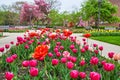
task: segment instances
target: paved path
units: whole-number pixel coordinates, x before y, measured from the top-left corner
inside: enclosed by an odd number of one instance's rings
[[[91,44],[96,43],[100,46],[103,46],[104,48],[103,52],[103,56],[108,57],[107,54],[108,52],[112,51],[116,53],[120,53],[120,46],[114,45],[107,43],[94,40],[90,39],[88,41],[89,45],[93,45]],[[4,36],[9,36],[7,37],[1,38],[0,41],[0,47],[2,47],[6,44],[8,44],[12,41],[16,42],[16,37],[19,36],[23,36],[23,33],[4,33]],[[83,34],[74,34],[72,35],[77,36],[77,39],[81,41],[82,41],[82,38],[84,38],[80,36]]]

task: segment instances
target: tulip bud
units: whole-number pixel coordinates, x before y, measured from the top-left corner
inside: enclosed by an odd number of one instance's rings
[[[36,67],[37,65],[37,60],[30,60],[29,63],[31,67]]]
[[[72,70],[70,73],[70,77],[74,79],[77,79],[79,74],[80,73],[76,70]]]
[[[30,75],[33,77],[37,76],[38,74],[38,68],[31,67],[29,73],[30,71]]]
[[[79,75],[81,79],[87,78],[86,77],[86,73],[84,72],[80,72]]]
[[[6,72],[5,75],[6,80],[12,80],[12,79],[14,76],[14,74],[10,72]]]
[[[59,62],[59,60],[57,59],[52,59],[52,65],[54,66],[58,64]]]

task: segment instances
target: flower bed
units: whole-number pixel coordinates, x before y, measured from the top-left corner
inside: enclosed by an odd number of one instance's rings
[[[24,38],[20,37],[17,37],[17,43],[11,42],[10,44],[6,44],[4,49],[4,46],[0,48],[0,52],[4,53],[5,48],[7,50],[8,50],[6,54],[3,54],[1,58],[0,59],[0,70],[2,70],[2,73],[0,73],[0,80],[4,79],[11,80],[60,80],[70,80],[74,79],[79,80],[116,80],[120,78],[120,65],[117,60],[120,60],[120,55],[113,52],[108,52],[109,59],[103,58],[105,57],[100,56],[102,53],[103,47],[96,44],[93,44],[93,46],[88,45],[87,42],[88,38],[92,35],[89,34],[83,35],[87,38],[82,39],[82,41],[76,40],[76,36],[72,36],[71,37],[72,33],[70,30],[66,29],[62,31],[62,34],[60,29],[58,29],[53,33],[49,31],[50,30],[46,28],[46,29],[31,31],[27,31],[24,36]],[[16,44],[15,45],[15,46],[12,45]],[[11,48],[10,47],[11,44]]]

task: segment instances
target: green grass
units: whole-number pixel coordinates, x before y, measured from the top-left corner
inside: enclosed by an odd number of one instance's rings
[[[105,42],[113,44],[118,45],[120,46],[120,36],[101,36],[97,37],[90,37],[93,39]]]

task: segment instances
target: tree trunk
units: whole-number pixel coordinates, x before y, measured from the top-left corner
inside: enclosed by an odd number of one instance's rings
[[[98,20],[97,20],[95,20],[95,27],[97,27],[99,31],[99,22]]]

